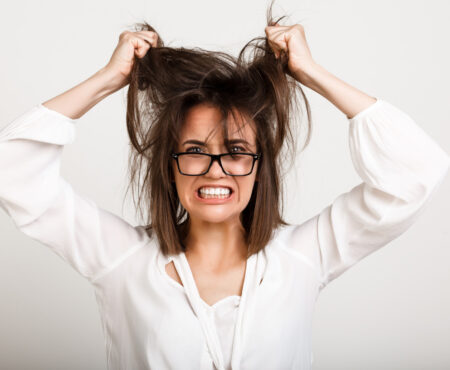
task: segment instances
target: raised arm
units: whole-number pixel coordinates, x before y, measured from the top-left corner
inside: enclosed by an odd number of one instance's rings
[[[297,70],[294,74],[297,80],[306,86],[320,94],[333,104],[350,119],[351,119],[364,110],[376,102],[376,99],[359,90],[343,81],[316,63],[312,63],[303,70]]]
[[[60,176],[61,157],[64,146],[75,141],[77,120],[98,102],[127,83],[126,75],[132,66],[122,62],[129,51],[143,55],[151,45],[138,36],[123,33],[109,64],[87,80],[64,93],[42,104],[38,104],[18,117],[0,131],[0,206],[11,218],[19,230],[28,236],[48,246],[83,276],[92,282],[100,278],[149,240],[143,227],[134,227],[118,216],[100,208],[89,198],[76,192],[71,185]],[[136,36],[141,40],[136,42]]]
[[[120,89],[119,79],[116,73],[108,67],[104,67],[98,71],[87,79],[74,87],[51,99],[41,104],[42,105],[67,117],[73,119],[79,119],[88,111],[99,102],[111,94]]]
[[[41,104],[72,119],[78,119],[94,106],[101,100],[125,86],[129,83],[128,78],[134,62],[134,56],[143,57],[147,52],[152,44],[155,48],[157,38],[156,33],[149,31],[133,32],[125,31],[119,36],[119,42],[108,64],[86,80],[67,91]]]
[[[316,270],[320,289],[362,259],[404,233],[420,216],[447,174],[450,162],[449,156],[410,116],[386,101],[373,98],[342,81],[312,61],[307,48],[302,27],[292,26],[277,34],[276,27],[272,27],[272,38],[283,46],[284,39],[290,43],[289,55],[293,75],[302,83],[324,96],[347,116],[349,124],[349,148],[354,168],[363,181],[349,191],[341,194],[318,214],[301,224],[287,227],[283,236],[283,244]]]
[[[303,26],[299,24],[289,26],[283,26],[277,25],[266,28],[266,35],[277,59],[281,57],[286,59],[291,76],[304,85],[320,94],[333,104],[350,119],[374,103],[376,99],[370,96],[341,80],[326,70],[315,62],[312,56],[307,43],[305,33]]]

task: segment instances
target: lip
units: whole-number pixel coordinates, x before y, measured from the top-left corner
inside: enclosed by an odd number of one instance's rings
[[[198,193],[198,190],[197,190],[193,193],[195,193],[195,198],[201,202],[207,204],[221,204],[229,202],[234,199],[235,190],[232,190],[230,197],[221,199],[219,198],[213,199],[215,198],[205,199],[200,197]]]

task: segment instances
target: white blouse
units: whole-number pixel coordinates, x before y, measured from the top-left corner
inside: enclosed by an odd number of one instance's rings
[[[311,332],[314,306],[320,292],[331,281],[362,259],[404,233],[418,218],[447,174],[450,158],[408,115],[389,103],[380,99],[349,120],[349,148],[354,167],[363,181],[338,197],[319,213],[301,224],[288,225],[277,229],[274,237],[264,249],[247,260],[242,297],[230,296],[209,307],[200,297],[185,254],[166,257],[161,253],[157,239],[146,234],[143,226],[133,226],[118,216],[97,206],[94,201],[77,193],[60,174],[61,154],[65,145],[74,142],[78,119],[71,119],[38,103],[0,131],[0,206],[12,219],[19,231],[49,247],[91,283],[96,295],[104,332],[108,370],[163,369],[312,369]],[[184,286],[171,278],[165,271],[165,265],[173,260]]]

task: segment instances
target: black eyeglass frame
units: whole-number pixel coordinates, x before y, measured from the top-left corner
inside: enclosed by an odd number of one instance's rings
[[[204,153],[182,152],[177,153],[171,153],[171,157],[176,160],[178,170],[182,175],[189,176],[201,176],[207,174],[213,162],[217,160],[222,170],[226,175],[233,176],[246,176],[250,175],[253,171],[254,165],[256,161],[262,157],[262,153],[241,153],[243,152],[236,153],[232,153],[212,154]],[[242,154],[247,155],[253,157],[252,166],[249,173],[241,175],[236,175],[227,173],[224,168],[221,161],[221,157],[227,155],[235,155],[237,154]],[[208,156],[211,158],[210,163],[207,169],[203,173],[195,175],[187,174],[183,173],[180,168],[178,160],[178,157],[187,154],[193,155],[192,154]]]

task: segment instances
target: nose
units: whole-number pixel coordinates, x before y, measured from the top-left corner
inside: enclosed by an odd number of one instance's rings
[[[222,169],[219,163],[218,159],[214,160],[213,161],[209,170],[206,175],[212,177],[220,177],[227,176]]]

